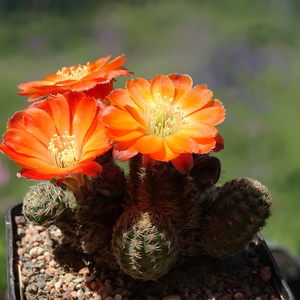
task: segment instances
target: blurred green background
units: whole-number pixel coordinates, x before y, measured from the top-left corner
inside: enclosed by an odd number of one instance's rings
[[[157,74],[186,73],[192,76],[195,84],[205,83],[224,104],[227,110],[227,117],[224,123],[218,126],[220,134],[225,138],[225,149],[216,155],[222,161],[223,171],[220,183],[241,176],[253,177],[267,185],[273,196],[273,215],[263,233],[267,241],[274,241],[300,254],[299,218],[300,204],[300,141],[299,137],[300,117],[300,2],[272,0],[203,0],[119,1],[67,0],[0,0],[0,132],[4,133],[7,120],[14,112],[27,107],[26,98],[16,95],[18,83],[37,80],[65,66],[87,63],[109,54],[116,56],[124,52],[129,61],[124,65],[138,77],[151,78]],[[20,169],[2,154],[0,160],[0,272],[0,290],[6,289],[5,264],[6,259],[4,213],[9,206],[21,200],[31,182],[17,179],[15,174]],[[123,87],[126,78],[117,81],[116,87]]]

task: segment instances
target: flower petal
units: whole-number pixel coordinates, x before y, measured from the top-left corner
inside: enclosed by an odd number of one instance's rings
[[[160,151],[154,153],[150,153],[149,156],[154,159],[156,160],[163,161],[170,161],[174,159],[180,155],[181,154],[175,153],[173,153],[170,149],[164,139],[164,145],[160,150]]]
[[[26,131],[18,129],[12,129],[4,133],[3,138],[4,143],[11,149],[17,153],[23,154],[27,155],[31,157],[35,157],[43,161],[49,161],[48,154],[48,150],[46,146],[40,141],[32,135]]]
[[[83,92],[90,89],[94,88],[97,84],[97,82],[96,81],[80,80],[79,80],[74,83],[70,85],[70,90],[74,91]]]
[[[156,99],[157,104],[158,103],[160,102],[162,98],[167,100],[166,101],[170,99],[174,100],[175,90],[174,84],[173,83],[171,79],[167,76],[164,76],[156,75],[151,82],[151,91],[153,99]]]
[[[176,104],[180,107],[183,112],[184,110],[184,117],[200,109],[209,102],[209,101],[212,97],[213,93],[209,90],[208,90],[206,85],[199,85],[192,88],[189,92],[185,94],[180,98]]]
[[[126,141],[134,139],[139,138],[144,135],[145,135],[145,133],[139,130],[131,131],[122,131],[109,128],[106,128],[106,133],[107,137],[115,141],[120,141],[118,142]]]
[[[208,124],[202,123],[189,123],[182,125],[182,126],[178,131],[177,133],[188,136],[192,138],[203,138],[212,137],[216,135],[217,130],[215,127]]]
[[[211,125],[215,125],[219,124],[223,122],[225,118],[225,109],[221,107],[207,107],[209,108],[202,109],[187,116],[185,119],[188,123],[192,123],[201,122]]]
[[[18,111],[20,112],[16,112],[9,120],[7,126],[7,130],[12,129],[16,129],[27,130],[25,129],[24,120],[24,115],[27,113],[24,111]]]
[[[109,100],[115,105],[119,107],[121,109],[127,105],[132,106],[136,106],[135,102],[132,99],[127,91],[122,89],[114,89],[108,96]]]
[[[65,96],[59,94],[56,96],[51,96],[44,100],[39,101],[35,102],[31,105],[31,107],[35,107],[46,112],[50,117],[52,120],[47,122],[51,122],[56,127],[57,131],[56,134],[61,135],[65,134],[65,132],[70,132],[70,115],[68,102],[66,100]],[[44,135],[49,137],[46,132],[44,132]]]
[[[9,147],[4,143],[3,142],[0,146],[0,151],[8,156],[9,156],[9,158],[17,164],[23,167],[28,168],[32,167],[37,168],[43,165],[47,164],[48,163],[38,158],[32,157],[31,157],[28,155],[15,152],[14,150]]]
[[[224,149],[224,141],[222,137],[218,134],[215,136],[215,140],[216,142],[215,147],[210,151],[214,152],[218,152],[223,149]]]
[[[137,140],[131,140],[129,141],[123,142],[119,142],[116,146],[113,151],[113,155],[115,159],[119,161],[124,162],[136,155],[138,154],[138,151],[134,149],[134,147],[133,146],[136,141]]]
[[[70,134],[76,136],[77,142],[78,142],[78,146],[81,148],[84,138],[95,118],[97,113],[97,104],[95,99],[90,97],[82,97],[80,101],[78,103],[74,112],[71,131]]]
[[[199,146],[199,152],[198,150],[197,154],[202,154],[207,153],[213,150],[216,145],[216,142],[215,137],[211,137],[213,138],[205,138],[195,139]]]
[[[152,99],[152,94],[150,88],[151,85],[149,81],[145,79],[139,78],[135,78],[137,79],[132,79],[127,81],[126,84],[126,89],[128,92],[130,96],[136,105],[142,109],[144,108],[144,105],[145,101],[148,101]]]
[[[193,165],[193,158],[192,154],[188,153],[182,153],[176,158],[172,160],[172,163],[175,169],[179,172],[183,174],[187,173],[192,169]]]
[[[129,114],[125,111],[118,109],[117,108],[112,106],[108,106],[101,111],[100,115],[101,115],[104,122],[105,123],[111,128],[121,130],[135,130],[141,128],[140,124]]]
[[[171,79],[175,87],[175,95],[173,103],[175,105],[180,98],[185,94],[190,91],[191,87],[192,89],[193,82],[190,76],[186,75],[174,74],[170,74],[168,77]]]
[[[185,135],[179,134],[175,134],[177,135],[171,135],[164,138],[166,143],[170,149],[173,153],[184,153],[186,152],[195,153],[199,151],[199,147],[197,143],[191,138]]]
[[[146,154],[152,153],[160,151],[160,149],[164,147],[164,145],[163,138],[158,136],[150,135],[145,135],[138,139],[134,145],[134,147],[137,151],[141,153]]]
[[[47,146],[48,148],[50,139],[56,134],[57,134],[57,131],[52,119],[44,110],[38,109],[34,107],[28,110],[27,110],[25,115],[24,116],[24,124],[26,128],[27,132],[28,132],[42,143],[43,143],[46,148]],[[24,137],[21,138],[24,139]]]

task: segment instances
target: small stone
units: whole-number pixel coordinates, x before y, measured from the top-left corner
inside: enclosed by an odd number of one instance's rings
[[[50,262],[52,258],[52,254],[51,253],[47,251],[47,252],[44,253],[45,260],[49,262],[49,260]]]
[[[70,273],[66,273],[65,276],[65,280],[64,280],[66,284],[67,284],[73,280],[74,276]]]
[[[15,223],[19,225],[25,225],[26,223],[26,218],[23,216],[15,216]]]
[[[99,293],[103,299],[107,298],[107,297],[111,296],[112,292],[113,294],[113,289],[110,285],[106,284],[106,285],[100,287],[98,293],[99,291]]]
[[[181,297],[178,295],[167,295],[169,296],[165,296],[162,300],[181,300]]]
[[[188,300],[198,300],[199,298],[197,294],[193,293],[190,295],[190,299]]]
[[[96,282],[92,282],[90,285],[90,289],[93,291],[98,291],[100,287],[100,285]]]
[[[234,299],[237,300],[243,300],[244,296],[242,293],[239,292],[235,294]]]
[[[66,299],[71,300],[72,298],[72,294],[69,292],[64,292],[62,295],[63,299]]]
[[[119,294],[123,297],[130,297],[132,296],[132,292],[129,290],[123,287],[119,287],[115,290],[116,294]]]
[[[55,283],[54,286],[56,290],[59,290],[60,289],[62,284],[61,285],[61,281],[60,283],[59,281]]]
[[[45,256],[43,255],[41,255],[37,257],[37,260],[44,260],[45,258]]]
[[[29,255],[33,257],[38,257],[38,256],[43,254],[44,250],[42,247],[37,246],[37,247],[32,248],[29,252]]]
[[[22,228],[18,228],[17,231],[17,235],[20,237],[24,237],[25,235],[25,230]]]
[[[49,266],[54,268],[54,266],[55,268],[57,264],[56,261],[52,260],[49,262]]]
[[[45,271],[46,273],[55,275],[59,275],[60,274],[60,270],[57,269],[52,267],[48,267]]]
[[[36,227],[34,228],[40,232],[44,231],[45,229],[45,227],[41,226],[37,226],[39,225],[35,226]]]
[[[262,281],[266,283],[267,282],[271,279],[272,275],[272,274],[271,270],[269,266],[267,266],[261,269],[259,275],[260,273],[260,277]]]
[[[116,294],[113,299],[116,300],[122,300],[122,296],[120,294]]]
[[[84,300],[85,299],[85,295],[84,291],[80,289],[80,290],[77,291],[77,296],[78,300]]]
[[[82,278],[77,278],[72,281],[76,284],[77,284],[81,283],[86,279]]]
[[[75,285],[74,282],[70,282],[68,285],[68,290],[73,291],[75,289]]]

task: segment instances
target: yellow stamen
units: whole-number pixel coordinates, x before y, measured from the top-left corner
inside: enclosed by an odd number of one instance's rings
[[[176,133],[181,124],[182,119],[182,115],[180,109],[172,106],[173,98],[167,98],[166,96],[162,97],[158,94],[155,102],[150,101],[146,103],[145,107],[145,120],[150,132],[150,134],[163,137]]]
[[[51,139],[48,146],[49,154],[53,164],[54,165],[60,168],[66,168],[70,167],[79,161],[80,157],[80,152],[77,144],[75,135],[70,136],[66,131],[64,135],[60,136],[56,134]]]
[[[89,63],[86,63],[88,64],[81,66],[83,65],[69,67],[65,67],[58,71],[57,70],[56,76],[58,81],[71,80],[78,80],[89,74],[90,74],[90,70]]]

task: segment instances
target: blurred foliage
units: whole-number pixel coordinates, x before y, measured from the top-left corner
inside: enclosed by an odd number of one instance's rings
[[[205,83],[224,104],[227,111],[227,117],[224,123],[218,126],[220,133],[225,138],[225,149],[216,155],[221,159],[223,168],[221,183],[239,176],[253,177],[267,185],[274,198],[273,213],[268,227],[262,232],[267,239],[274,239],[300,254],[299,221],[300,163],[298,156],[300,145],[298,136],[300,103],[299,99],[300,85],[300,1],[260,0],[208,0],[97,1],[89,0],[2,0],[0,4],[0,127],[4,133],[7,120],[16,111],[27,107],[26,98],[16,95],[18,83],[39,79],[65,66],[85,63],[110,54],[114,57],[122,53],[129,59],[125,66],[137,77],[151,78],[157,74],[186,73],[192,76],[195,84]],[[10,181],[0,188],[1,197],[0,206],[2,217],[9,205],[20,201],[31,182],[17,179],[15,175],[19,168],[2,154],[1,163],[9,170]],[[5,262],[5,229],[3,220],[0,232],[0,271],[4,274]],[[115,87],[123,87],[126,78],[120,78]],[[6,288],[6,278],[0,277],[0,288]]]

